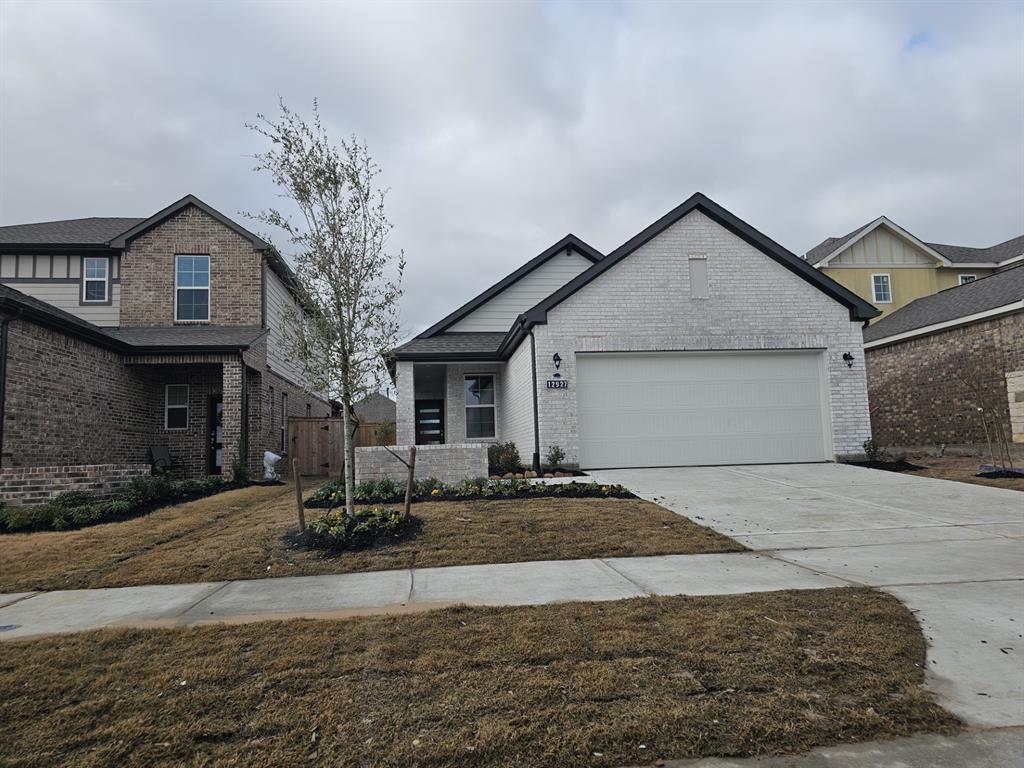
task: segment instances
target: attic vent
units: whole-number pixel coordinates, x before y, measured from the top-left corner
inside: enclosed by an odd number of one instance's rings
[[[688,260],[689,266],[690,295],[692,299],[702,299],[709,298],[709,286],[707,256],[703,255],[691,255]]]

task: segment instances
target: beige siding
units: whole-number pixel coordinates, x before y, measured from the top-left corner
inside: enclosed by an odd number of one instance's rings
[[[518,315],[534,306],[591,265],[590,261],[577,253],[564,252],[555,256],[498,294],[447,330],[453,332],[482,331],[507,331]]]
[[[302,363],[291,358],[288,349],[286,328],[284,320],[286,308],[295,304],[295,300],[279,277],[268,268],[264,266],[264,275],[266,295],[266,323],[269,330],[267,344],[267,361],[270,368],[287,379],[300,384],[304,381]]]
[[[916,246],[880,226],[859,240],[853,243],[843,252],[829,262],[829,266],[892,265],[896,266],[911,265],[931,265],[937,263],[935,259]]]
[[[80,282],[71,282],[52,280],[40,280],[31,282],[16,282],[4,284],[25,294],[46,302],[60,309],[100,326],[119,326],[121,284],[115,283],[111,285],[112,302],[108,304],[80,304],[81,286]]]

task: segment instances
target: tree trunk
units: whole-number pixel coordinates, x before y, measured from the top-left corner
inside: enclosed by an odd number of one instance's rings
[[[344,469],[345,481],[345,499],[346,515],[354,516],[354,446],[350,426],[351,420],[348,402],[350,398],[347,385],[343,382],[342,389],[342,405],[345,465]]]

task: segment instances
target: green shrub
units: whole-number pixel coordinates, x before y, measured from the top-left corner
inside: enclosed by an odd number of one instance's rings
[[[63,509],[69,509],[89,504],[94,500],[91,494],[80,491],[72,491],[62,493],[56,497],[49,503],[58,508]]]
[[[414,482],[413,492],[415,497],[427,497],[439,495],[445,484],[436,478],[430,477],[415,481]],[[434,490],[440,492],[435,495]],[[404,487],[403,490],[403,500],[404,498]]]
[[[55,507],[51,504],[29,506],[4,506],[0,512],[0,526],[4,531],[36,530],[50,528],[52,524]]]
[[[886,461],[888,457],[885,449],[877,444],[872,438],[863,443],[864,452],[867,460],[871,462],[882,462]]]
[[[356,510],[354,515],[348,516],[343,509],[333,509],[312,521],[309,527],[311,545],[315,547],[335,551],[363,549],[395,542],[416,528],[418,522],[415,518],[407,517],[399,510],[382,507],[364,507]]]
[[[495,444],[488,447],[488,458],[489,468],[499,474],[522,471],[522,465],[517,446],[512,442],[508,442],[501,444]]]
[[[396,441],[396,425],[394,421],[383,421],[377,425],[374,431],[374,437],[377,445],[383,445],[385,446],[394,445]]]
[[[561,465],[565,457],[564,451],[557,445],[549,446],[546,456],[546,465],[549,467],[556,467]]]

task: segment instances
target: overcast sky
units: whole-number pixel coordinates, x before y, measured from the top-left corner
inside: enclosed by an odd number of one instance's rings
[[[250,170],[261,141],[242,126],[259,112],[275,112],[278,95],[302,113],[316,96],[330,132],[363,136],[384,171],[395,229],[393,242],[409,259],[402,318],[407,331],[420,331],[570,231],[606,253],[694,192],[703,192],[796,253],[884,214],[926,240],[984,247],[1024,233],[1024,3],[805,4],[461,3],[452,5],[288,3],[0,2],[0,224],[95,216],[147,216],[190,191],[230,216],[274,203],[274,187]]]

